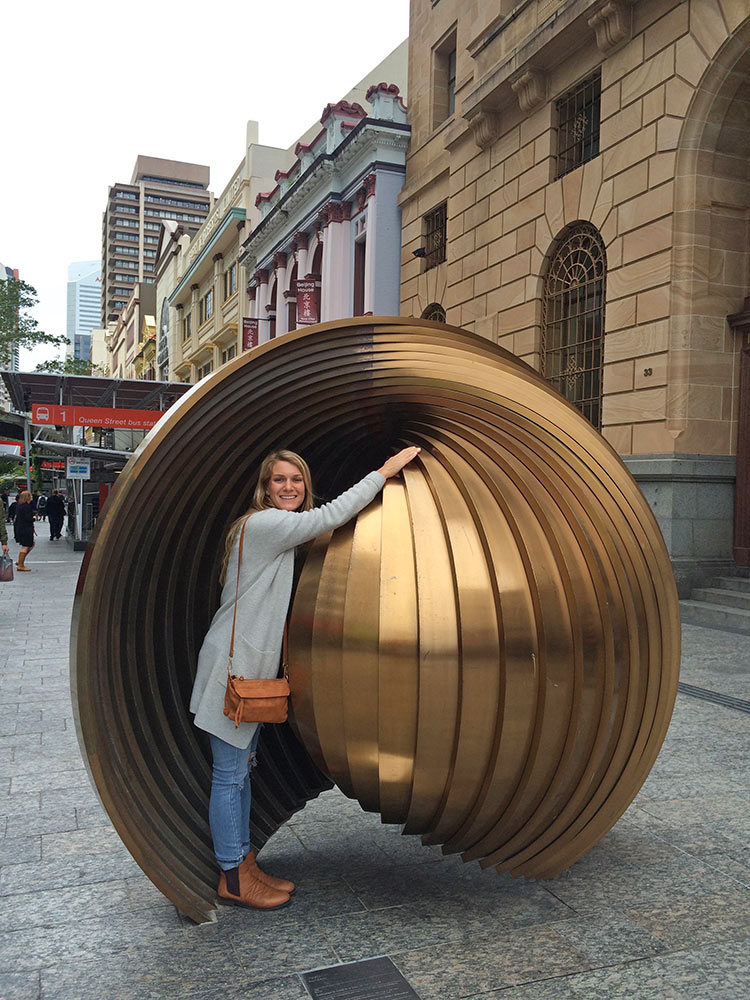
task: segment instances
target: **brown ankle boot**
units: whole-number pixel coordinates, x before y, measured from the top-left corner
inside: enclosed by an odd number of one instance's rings
[[[251,850],[243,861],[240,867],[244,867],[254,878],[271,888],[281,892],[285,892],[290,895],[294,893],[296,888],[295,884],[290,881],[274,877],[262,871],[259,867],[255,859],[254,852]]]
[[[267,910],[276,909],[284,906],[288,903],[290,898],[288,892],[281,892],[270,887],[251,875],[243,863],[240,867],[221,872],[217,892],[220,903]]]

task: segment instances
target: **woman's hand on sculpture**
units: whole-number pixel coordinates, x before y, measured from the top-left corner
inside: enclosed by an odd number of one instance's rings
[[[387,459],[378,471],[387,479],[391,478],[396,475],[422,451],[420,447],[411,446],[402,450],[395,455]]]

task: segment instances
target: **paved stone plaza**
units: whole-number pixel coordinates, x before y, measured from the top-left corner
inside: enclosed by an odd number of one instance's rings
[[[674,1000],[748,1000],[750,984],[750,713],[680,693],[665,747],[639,797],[616,827],[588,856],[555,881],[528,883],[460,863],[401,835],[336,792],[327,793],[296,816],[262,852],[267,867],[300,883],[290,906],[268,915],[222,907],[214,924],[191,926],[149,882],[119,841],[90,786],[74,732],[68,681],[68,636],[73,594],[81,559],[64,541],[50,543],[43,527],[29,563],[33,570],[0,589],[0,799],[3,803],[0,848],[0,998],[6,1000],[293,1000],[307,995],[296,972],[388,954],[422,1000],[480,997],[484,1000]],[[685,625],[682,682],[750,701],[750,636]]]

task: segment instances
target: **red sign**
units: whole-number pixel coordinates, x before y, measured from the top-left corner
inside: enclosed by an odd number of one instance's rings
[[[259,320],[256,318],[244,318],[242,322],[243,328],[242,347],[243,351],[249,350],[257,346],[259,341],[258,336]]]
[[[314,324],[319,322],[319,290],[316,280],[298,280],[296,284],[297,296],[297,324]]]
[[[49,460],[43,459],[41,462],[41,466],[42,470],[51,471],[49,470],[62,471],[66,471],[66,462],[62,460]]]
[[[63,406],[35,404],[32,407],[32,423],[44,425],[71,426],[84,426],[117,429],[151,429],[158,421],[165,411],[81,406]]]

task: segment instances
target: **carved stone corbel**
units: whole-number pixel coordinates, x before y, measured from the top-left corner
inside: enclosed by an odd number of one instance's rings
[[[492,145],[499,136],[501,131],[501,117],[499,113],[493,111],[481,110],[467,119],[471,128],[475,142],[482,149],[486,149]]]
[[[588,25],[595,31],[597,48],[603,53],[607,53],[630,35],[630,6],[622,0],[608,0],[598,11],[588,18]]]
[[[517,75],[511,82],[511,88],[518,98],[521,110],[525,112],[531,111],[542,103],[546,98],[546,75],[534,69],[526,69]]]

